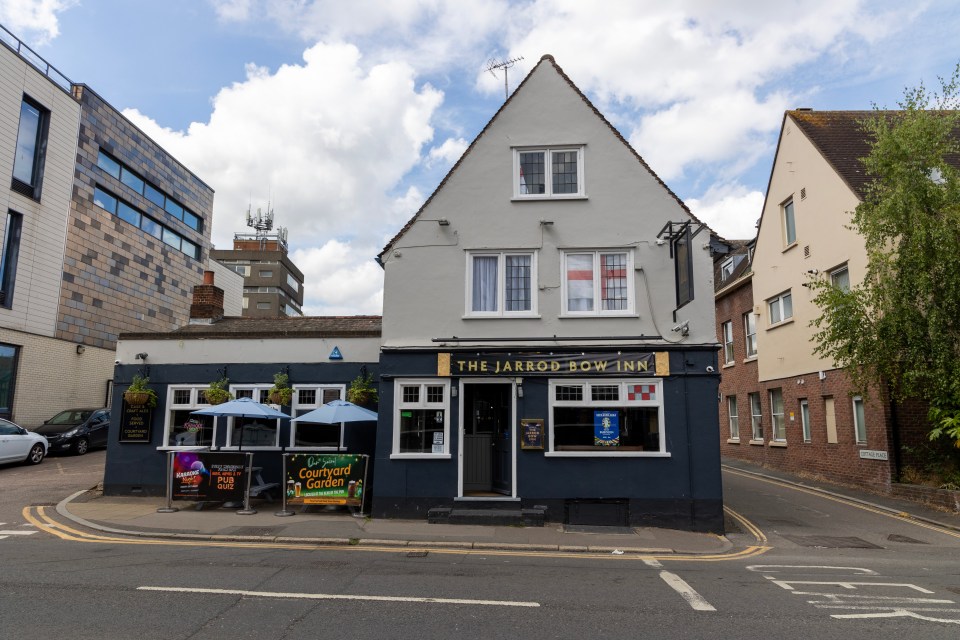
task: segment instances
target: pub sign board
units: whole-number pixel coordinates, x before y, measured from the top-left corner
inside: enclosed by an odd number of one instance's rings
[[[352,454],[286,454],[285,477],[286,504],[362,506],[366,466],[368,456]]]
[[[488,352],[438,353],[438,376],[500,376],[504,375],[528,377],[539,376],[549,377],[568,376],[669,376],[669,354],[665,352],[650,352],[623,351],[614,353],[569,352],[565,353],[522,352],[506,353]]]
[[[152,408],[146,404],[137,406],[133,406],[123,401],[120,420],[119,441],[125,443],[149,443],[151,437],[152,415]]]
[[[544,450],[544,423],[543,419],[520,419],[521,450]]]
[[[243,501],[253,454],[244,453],[197,451],[182,451],[173,453],[171,498],[182,500],[209,501]]]

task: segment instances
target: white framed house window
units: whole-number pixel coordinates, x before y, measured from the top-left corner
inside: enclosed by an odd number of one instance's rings
[[[782,389],[774,389],[770,391],[770,399],[772,430],[772,440],[778,442],[786,442],[786,430]]]
[[[731,321],[727,321],[722,324],[724,364],[728,365],[733,364],[735,360],[733,337],[733,325]]]
[[[850,292],[850,282],[848,266],[844,265],[834,270],[829,273],[831,285],[845,292]]]
[[[262,449],[273,449],[279,447],[279,430],[280,420],[273,420],[251,417],[228,417],[227,422],[227,440],[224,448],[229,449],[255,450]],[[268,395],[273,384],[257,384],[255,385],[230,385],[230,391],[236,399],[248,398],[261,403],[269,404]]]
[[[779,324],[793,318],[792,301],[792,294],[787,291],[767,301],[769,316],[769,322],[771,326]]]
[[[865,410],[862,396],[855,396],[852,400],[853,415],[856,441],[857,444],[867,444],[867,437],[865,419]]]
[[[729,427],[729,436],[731,440],[739,441],[739,426],[738,415],[737,396],[727,396]]]
[[[332,424],[291,422],[289,450],[345,451],[344,438],[344,423]],[[291,413],[293,417],[298,417],[333,400],[345,398],[346,385],[300,385],[294,384],[291,405]]]
[[[803,441],[807,443],[811,442],[811,430],[808,400],[804,399],[799,401],[799,403]]]
[[[167,400],[164,423],[164,447],[181,448],[212,447],[215,438],[214,417],[191,415],[192,411],[209,407],[204,394],[209,384],[201,385],[169,385],[167,391]]]
[[[625,316],[634,314],[635,302],[632,252],[623,250],[613,251],[567,251],[562,254],[563,271],[562,290],[564,316]]]
[[[535,252],[468,252],[467,257],[466,315],[470,317],[529,317],[536,316],[537,308],[535,292],[537,279],[537,261]]]
[[[743,318],[744,322],[745,342],[745,350],[747,358],[751,358],[756,357],[758,352],[757,347],[756,324],[756,315],[750,312],[744,314]]]
[[[520,199],[566,198],[585,196],[583,162],[584,146],[565,146],[559,147],[514,149],[513,159],[514,165],[514,197]]]
[[[730,257],[724,261],[721,265],[721,271],[720,276],[721,282],[726,281],[730,277],[737,266],[733,257]]]
[[[794,203],[792,196],[781,205],[781,215],[783,235],[784,246],[789,247],[797,242],[796,233]]]
[[[763,437],[762,416],[762,407],[759,393],[749,393],[748,396],[751,413],[751,420],[752,440],[757,441],[762,441]]]
[[[397,379],[394,384],[394,421],[392,458],[450,458],[449,436],[450,383],[448,379],[435,379]]]
[[[549,384],[549,419],[547,456],[666,456],[665,444],[662,381],[658,379],[632,379],[551,380]]]

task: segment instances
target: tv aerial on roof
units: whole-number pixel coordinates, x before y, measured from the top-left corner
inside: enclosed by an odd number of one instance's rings
[[[504,82],[505,100],[509,97],[508,84],[508,69],[515,65],[518,62],[524,60],[523,56],[518,56],[518,57],[502,61],[495,58],[488,59],[488,65],[486,69],[489,72],[495,77],[497,77],[495,70],[502,69],[504,73]]]

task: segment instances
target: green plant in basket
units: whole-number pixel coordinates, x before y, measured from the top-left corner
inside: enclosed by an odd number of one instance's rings
[[[218,405],[233,399],[235,397],[228,391],[229,379],[225,377],[219,380],[211,382],[208,387],[204,392],[208,404],[213,405]]]
[[[289,376],[284,373],[276,373],[274,376],[274,386],[269,390],[268,397],[271,403],[286,406],[290,405],[292,400],[293,391],[289,384]]]
[[[148,378],[136,373],[128,387],[124,392],[124,399],[129,406],[143,406],[156,407],[157,403],[157,396],[155,392],[147,386],[149,382]]]

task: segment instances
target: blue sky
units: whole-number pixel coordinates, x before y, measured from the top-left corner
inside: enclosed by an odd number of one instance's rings
[[[89,85],[216,189],[212,238],[219,249],[229,247],[233,232],[243,231],[246,208],[273,206],[278,224],[288,228],[292,257],[306,274],[306,314],[381,313],[382,273],[372,259],[422,203],[503,101],[503,78],[483,71],[491,59],[524,57],[510,72],[511,89],[546,52],[556,61],[688,206],[722,236],[751,237],[760,211],[784,109],[802,106],[820,110],[895,107],[905,88],[922,82],[936,88],[938,76],[949,76],[960,57],[953,43],[960,28],[960,12],[950,0],[911,3],[851,0],[725,0],[631,1],[533,0],[0,0],[0,21],[73,81]]]

